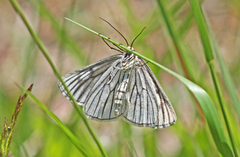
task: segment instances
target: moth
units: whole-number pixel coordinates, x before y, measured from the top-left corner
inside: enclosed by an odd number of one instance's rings
[[[141,127],[162,128],[175,124],[177,118],[174,110],[168,98],[164,92],[157,79],[149,67],[144,60],[133,54],[120,48],[117,46],[122,54],[114,55],[103,59],[95,63],[69,73],[63,76],[64,81],[74,98],[79,105],[83,106],[83,110],[87,118],[103,121],[110,121],[121,117],[134,125],[141,126]],[[69,99],[69,97],[62,83],[59,81],[58,85],[63,95]],[[122,34],[113,27],[110,23],[106,21],[113,28],[124,38],[128,45],[129,45],[127,41]],[[132,50],[134,50],[132,46],[135,40],[142,32],[135,38],[129,47]],[[111,47],[107,44],[110,48],[114,49],[116,48]]]

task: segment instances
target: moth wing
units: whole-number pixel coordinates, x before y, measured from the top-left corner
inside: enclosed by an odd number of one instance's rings
[[[128,108],[124,115],[127,121],[130,121],[131,123],[139,126],[157,128],[163,128],[175,124],[177,118],[174,110],[170,102],[157,80],[155,76],[151,70],[143,60],[139,60],[144,64],[141,66],[135,66],[132,71],[130,79],[131,83],[129,86],[129,91],[127,95],[128,103]]]
[[[96,84],[94,86],[89,94],[89,96],[85,103],[84,108],[84,112],[87,117],[90,118],[98,120],[104,120],[106,121],[114,119],[121,116],[126,110],[126,104],[125,93],[122,89],[122,93],[119,93],[120,87],[121,89],[120,85],[127,85],[129,82],[129,74],[130,70],[121,70],[122,62],[122,60],[117,60],[112,64],[110,68],[108,68],[98,80]],[[120,102],[117,108],[116,103]]]
[[[89,96],[94,86],[99,80],[104,73],[110,68],[112,68],[112,64],[116,61],[120,60],[122,57],[121,53],[117,55],[114,55],[101,60],[97,62],[83,68],[74,71],[67,74],[63,76],[63,80],[73,96],[79,105],[84,105],[84,104]],[[58,85],[63,95],[69,99],[69,96],[61,82],[59,80]]]

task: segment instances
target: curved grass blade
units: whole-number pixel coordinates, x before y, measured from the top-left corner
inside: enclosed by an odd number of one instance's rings
[[[188,88],[194,95],[198,101],[203,111],[205,117],[206,117],[212,136],[219,151],[223,156],[229,156],[229,157],[233,156],[229,143],[225,135],[222,123],[213,102],[210,97],[202,88],[185,78],[180,75],[161,65],[156,62],[151,60],[124,46],[100,34],[70,19],[66,18],[68,20],[91,32],[112,43],[120,47],[125,50],[130,52],[145,60],[146,61],[151,63],[155,65],[174,76],[177,78],[188,87]]]
[[[82,110],[77,104],[75,100],[68,89],[63,80],[59,72],[52,61],[46,48],[38,36],[30,25],[19,4],[16,0],[10,0],[11,3],[16,12],[18,13],[26,26],[29,32],[38,46],[39,48],[50,65],[54,73],[61,82],[69,95],[72,102],[74,108],[83,120],[89,132],[93,138],[97,145],[99,149],[103,156],[107,156],[106,152],[105,151],[102,146],[97,137],[90,126]]]
[[[219,61],[220,68],[222,75],[223,78],[227,89],[232,100],[233,104],[234,107],[237,115],[240,121],[240,101],[237,95],[236,90],[236,86],[233,81],[230,74],[228,69],[220,52],[220,50],[214,35],[209,22],[207,22],[209,30],[210,36],[211,42],[212,40],[213,49],[215,53],[218,63]]]
[[[213,81],[216,93],[224,119],[224,122],[226,126],[228,135],[230,139],[233,151],[235,156],[238,157],[238,153],[236,144],[229,121],[227,114],[226,106],[224,103],[224,101],[220,86],[218,80],[213,63],[214,58],[213,57],[212,45],[211,44],[207,26],[206,21],[203,14],[201,7],[198,1],[199,0],[190,0],[190,4],[194,15],[195,17],[199,32],[202,43],[204,50],[205,58],[211,72],[212,80]]]
[[[84,156],[88,156],[88,152],[87,154],[85,147],[84,149],[84,146],[72,132],[60,121],[58,117],[54,114],[39,100],[32,94],[22,87],[18,86],[22,91],[26,92],[27,95],[32,98],[41,109],[54,120],[66,135],[72,142],[76,147]]]

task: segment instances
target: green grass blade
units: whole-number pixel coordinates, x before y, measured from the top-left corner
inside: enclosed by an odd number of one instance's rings
[[[27,28],[34,40],[45,57],[50,65],[55,75],[56,75],[63,85],[71,99],[73,103],[74,108],[81,117],[83,120],[89,132],[93,138],[97,145],[99,149],[103,156],[107,156],[107,155],[101,144],[90,126],[81,108],[80,109],[76,102],[72,95],[71,96],[70,92],[62,79],[61,75],[60,74],[52,61],[46,48],[38,36],[30,25],[25,16],[17,1],[15,0],[10,0],[11,3],[15,10],[20,16]]]
[[[199,2],[196,0],[190,0],[191,7],[193,12],[199,29],[200,35],[202,42],[205,54],[205,58],[208,63],[212,61],[213,59],[213,54],[211,45],[210,40],[208,33],[208,32],[204,17],[202,16],[202,12]]]
[[[224,60],[221,55],[219,47],[214,35],[213,31],[212,31],[210,23],[209,24],[208,19],[206,19],[206,21],[209,31],[210,38],[213,46],[213,49],[215,53],[217,60],[220,66],[220,68],[225,85],[230,96],[232,100],[233,106],[235,110],[231,112],[233,112],[235,111],[237,113],[233,115],[237,115],[240,120],[240,102],[238,97],[236,93],[236,85],[234,85],[234,83],[231,77],[228,69],[225,64]],[[239,132],[238,125],[237,121],[233,120],[236,118],[234,117],[233,116],[231,120],[230,118],[231,125],[232,124],[231,128],[233,129],[233,133],[234,131],[234,127],[237,132]],[[233,137],[239,142],[239,134],[237,134]],[[236,141],[235,142],[234,140],[235,144],[237,144]],[[239,144],[238,147],[239,149]]]
[[[210,23],[208,21],[208,26],[210,35],[210,39],[211,39],[214,51],[218,62],[219,62],[220,68],[224,82],[232,100],[233,104],[234,107],[238,117],[240,120],[240,102],[238,97],[236,93],[236,86],[233,81],[229,72],[228,68],[227,68],[223,58],[222,58],[219,47],[216,40],[214,35],[211,29]]]
[[[215,89],[218,99],[221,109],[224,119],[231,142],[233,151],[235,156],[238,157],[238,152],[236,146],[235,140],[231,129],[230,126],[225,107],[223,96],[218,81],[213,63],[213,54],[208,31],[204,16],[200,5],[198,1],[196,0],[190,0],[191,7],[195,17],[198,28],[200,35],[202,43],[204,50],[206,61],[208,63],[210,71],[211,71],[212,78],[214,85]],[[219,151],[222,151],[219,149],[218,147]]]
[[[27,95],[32,98],[41,109],[54,120],[66,135],[76,147],[84,156],[88,156],[88,154],[86,150],[86,147],[85,149],[83,143],[81,143],[75,135],[62,123],[58,117],[54,114],[39,100],[31,93],[27,91],[27,90],[22,87],[18,86],[24,93],[25,91]]]
[[[188,89],[192,92],[198,101],[203,111],[205,117],[206,117],[212,136],[219,151],[223,156],[233,156],[231,149],[224,133],[224,130],[220,119],[216,109],[213,103],[213,102],[209,96],[202,88],[185,78],[180,75],[161,65],[156,62],[151,60],[124,46],[116,42],[115,42],[108,38],[84,26],[74,21],[67,18],[66,19],[68,20],[91,32],[112,43],[120,47],[125,50],[130,52],[138,56],[146,61],[151,63],[164,70],[179,79],[182,83],[186,85]]]
[[[174,15],[175,14],[180,10],[187,1],[188,0],[181,0],[177,2],[176,1],[176,5],[175,3],[174,5],[171,10],[172,10],[171,13],[172,14]]]
[[[186,20],[180,28],[177,28],[175,23],[174,18],[170,10],[171,9],[167,9],[167,4],[165,1],[157,0],[159,10],[165,25],[166,31],[168,35],[165,37],[169,37],[170,39],[168,43],[170,44],[169,48],[173,50],[169,52],[173,52],[175,53],[171,53],[172,57],[176,64],[176,66],[181,73],[183,73],[186,78],[194,82],[196,81],[195,78],[195,73],[194,75],[195,70],[192,65],[194,58],[189,57],[189,54],[186,47],[184,45],[186,44],[184,44],[182,36],[184,32],[188,30],[188,27],[191,23],[192,16],[190,15],[193,13],[190,13]],[[198,114],[201,118],[202,121],[204,121],[204,117],[200,106],[196,99],[195,99],[193,95],[191,95],[195,104]]]
[[[172,74],[184,83],[195,96],[197,99],[201,107],[205,117],[207,119],[208,125],[210,129],[212,135],[216,145],[217,146],[220,153],[224,156],[234,156],[229,145],[227,138],[226,138],[222,124],[216,109],[211,99],[207,93],[201,88],[197,85],[193,83],[185,78],[175,73],[172,73]]]
[[[42,1],[33,1],[29,0],[29,1],[33,6],[34,8],[39,10],[40,16],[47,20],[51,25],[56,35],[58,40],[60,40],[61,46],[63,46],[67,51],[68,49],[70,53],[71,51],[75,57],[82,63],[85,63],[86,60],[84,58],[86,57],[78,43],[70,37],[69,33],[65,30],[60,21],[57,20],[57,16],[56,18],[48,9],[44,4]]]
[[[181,70],[182,70],[184,74],[187,78],[192,80],[193,76],[191,72],[191,68],[188,64],[187,58],[185,52],[184,54],[184,49],[182,43],[182,41],[177,30],[173,21],[173,18],[171,18],[172,15],[170,11],[166,10],[166,2],[159,0],[157,0],[158,6],[160,11],[163,18],[164,23],[168,33],[172,40],[172,45],[174,48],[175,53],[172,54],[175,59],[176,57],[175,62],[177,63],[177,67],[182,68]]]

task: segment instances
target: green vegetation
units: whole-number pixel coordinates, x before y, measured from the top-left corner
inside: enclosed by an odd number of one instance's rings
[[[213,2],[190,0],[179,0],[147,2],[121,0],[117,1],[73,1],[56,3],[52,1],[21,1],[20,6],[16,0],[11,0],[2,4],[11,9],[2,9],[0,13],[6,13],[5,22],[0,24],[0,36],[6,36],[2,42],[0,66],[1,77],[0,92],[0,128],[3,132],[0,139],[1,151],[0,156],[9,150],[11,155],[18,157],[27,156],[69,156],[177,156],[233,156],[238,157],[240,152],[240,131],[239,70],[239,30],[240,3],[234,0],[222,1],[220,6]],[[134,44],[136,52],[132,52],[147,61],[149,65],[159,80],[174,107],[178,117],[177,123],[170,127],[156,130],[148,128],[138,128],[120,119],[112,122],[98,122],[86,119],[80,106],[71,98],[73,103],[64,98],[58,89],[57,83],[61,75],[77,69],[118,52],[112,51],[102,42],[101,37],[113,43],[123,42],[119,35],[107,25],[99,19],[99,15],[110,22],[128,39],[133,39],[145,25],[147,27]],[[21,112],[16,114],[14,110],[19,95],[26,92],[30,96],[17,104],[21,104]],[[35,83],[31,94],[21,86],[28,87],[31,83]],[[13,115],[14,122],[8,123],[6,119],[10,119]],[[121,48],[131,51],[127,47],[120,45]],[[78,21],[81,27],[71,22]],[[13,82],[20,84],[19,89]],[[65,17],[73,20],[67,21]]]

